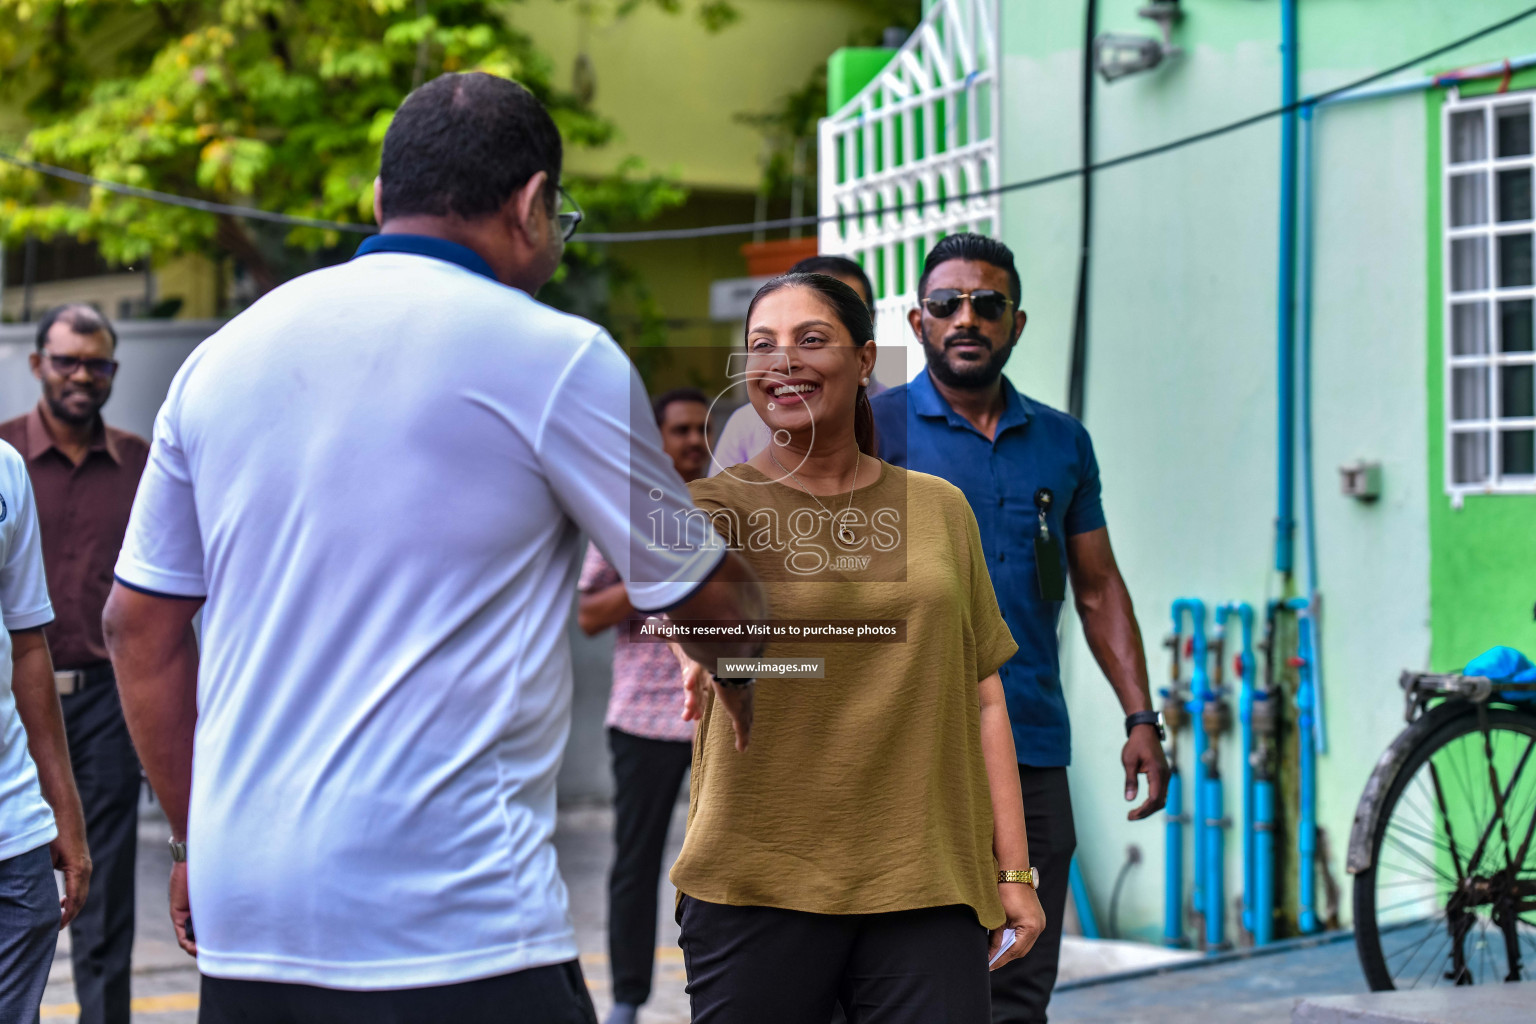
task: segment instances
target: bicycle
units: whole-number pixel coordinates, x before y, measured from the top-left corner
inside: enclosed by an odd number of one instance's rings
[[[1356,946],[1367,981],[1373,991],[1536,979],[1536,848],[1536,666],[1510,648],[1495,648],[1455,674],[1402,673],[1408,725],[1383,754],[1367,783],[1356,812],[1349,845],[1348,870],[1352,875]]]

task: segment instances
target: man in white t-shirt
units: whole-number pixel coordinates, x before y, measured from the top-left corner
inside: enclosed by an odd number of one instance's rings
[[[182,946],[199,957],[202,1024],[261,1021],[474,1024],[512,1019],[533,1024],[593,1022],[553,843],[556,774],[569,729],[572,670],[566,630],[585,532],[621,572],[639,609],[735,622],[764,617],[762,588],[698,515],[664,450],[635,367],[602,329],[531,298],[556,269],[571,216],[558,214],[561,141],[549,114],[516,83],[480,73],[443,75],[406,98],[387,132],[374,206],[382,230],[349,261],[280,286],[200,346],[177,375],[159,416],[104,622],[131,733],[173,829],[172,915]],[[751,715],[750,687],[719,687],[745,744]],[[751,656],[755,643],[696,645],[704,656]],[[190,621],[203,608],[200,656]]]
[[[30,1022],[36,1020],[60,931],[74,918],[86,899],[91,871],[83,813],[71,768],[62,713],[43,627],[55,618],[47,589],[35,502],[25,462],[15,448],[0,441],[0,616],[5,628],[0,633],[0,1022]],[[60,901],[54,879],[55,867],[64,873],[66,892]]]

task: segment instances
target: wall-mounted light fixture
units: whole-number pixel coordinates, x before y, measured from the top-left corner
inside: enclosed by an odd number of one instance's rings
[[[1371,503],[1380,498],[1382,493],[1382,466],[1378,461],[1359,460],[1340,467],[1341,491],[1344,495],[1365,503]]]
[[[1172,26],[1183,17],[1178,0],[1154,0],[1149,5],[1139,9],[1138,16],[1158,23],[1162,38],[1115,33],[1102,33],[1094,40],[1095,66],[1107,83],[1130,75],[1155,68],[1167,59],[1181,54],[1182,50],[1171,42]]]

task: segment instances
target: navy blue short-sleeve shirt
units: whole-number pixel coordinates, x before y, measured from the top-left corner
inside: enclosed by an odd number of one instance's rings
[[[1043,600],[1036,573],[1034,543],[1039,518],[1033,497],[1040,488],[1050,488],[1054,499],[1047,518],[1055,537],[1068,537],[1105,527],[1099,472],[1088,432],[1077,419],[1023,396],[1004,378],[1002,383],[1006,404],[994,439],[988,439],[948,406],[924,370],[909,384],[890,389],[872,400],[882,459],[896,465],[942,477],[961,489],[974,510],[996,597],[1019,650],[1000,670],[1019,762],[1040,768],[1070,764],[1070,728],[1061,686],[1057,634],[1062,602]],[[1061,545],[1062,573],[1067,572],[1065,545]]]

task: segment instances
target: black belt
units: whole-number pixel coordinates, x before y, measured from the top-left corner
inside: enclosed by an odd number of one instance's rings
[[[66,696],[74,694],[104,682],[112,682],[115,678],[111,662],[103,662],[86,668],[56,671],[54,675],[57,691],[60,696]]]

